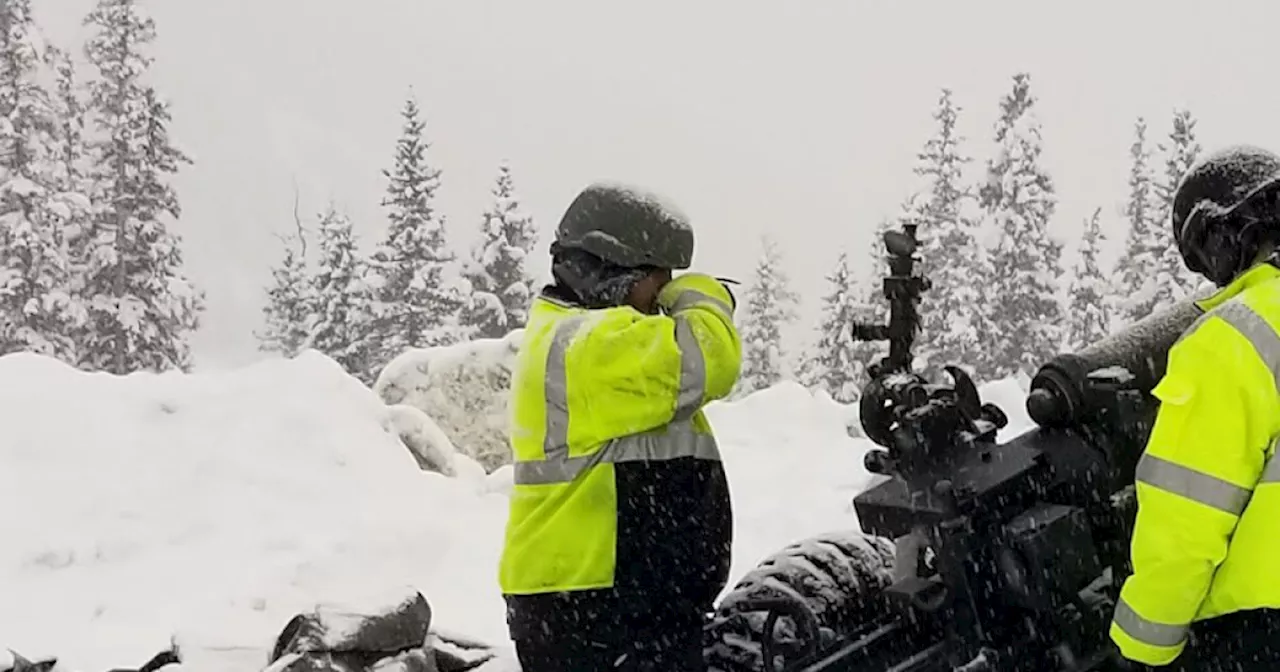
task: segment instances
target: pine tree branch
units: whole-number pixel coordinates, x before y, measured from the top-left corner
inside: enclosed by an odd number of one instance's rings
[[[294,196],[293,203],[293,216],[300,245],[301,256],[305,259],[307,252],[307,243],[305,235],[305,229],[300,216],[299,207],[300,196],[296,176],[293,177],[293,192]]]

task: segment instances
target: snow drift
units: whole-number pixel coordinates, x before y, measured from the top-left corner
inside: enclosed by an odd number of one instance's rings
[[[291,361],[270,361],[228,373],[113,376],[83,373],[34,354],[0,357],[0,469],[8,484],[0,490],[0,588],[6,608],[0,611],[0,643],[30,658],[55,654],[73,667],[90,671],[145,661],[177,635],[195,670],[258,670],[264,666],[266,649],[289,617],[325,602],[365,605],[412,585],[429,597],[440,625],[494,640],[503,636],[503,605],[492,580],[506,503],[502,495],[485,495],[475,481],[422,471],[397,437],[387,406],[329,359],[312,352]]]
[[[0,590],[0,652],[9,647],[31,659],[55,654],[72,668],[89,672],[142,662],[177,638],[191,672],[252,672],[263,669],[273,640],[290,617],[325,604],[359,610],[415,588],[429,599],[435,628],[492,643],[504,649],[484,672],[515,670],[506,640],[504,606],[496,584],[496,568],[506,514],[509,468],[488,475],[464,458],[449,458],[431,417],[406,405],[384,404],[390,384],[381,386],[382,398],[314,351],[292,360],[270,360],[230,372],[116,376],[82,373],[42,356],[12,355],[0,358],[0,467],[7,480],[0,492]],[[857,412],[789,382],[732,403],[714,403],[707,412],[719,436],[736,508],[734,582],[765,556],[798,539],[828,530],[858,528],[850,500],[872,480],[861,464],[869,442],[848,437],[846,424]],[[438,448],[455,477],[424,470],[400,439],[408,435]],[[453,349],[454,361],[482,361],[512,349],[513,339]],[[1011,381],[985,389],[1015,420],[1021,411],[1021,390]],[[502,398],[485,382],[474,398]],[[415,382],[402,399],[427,393]]]

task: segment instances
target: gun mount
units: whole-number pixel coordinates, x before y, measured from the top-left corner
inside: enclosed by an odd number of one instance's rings
[[[956,366],[945,366],[951,384],[930,382],[912,368],[912,346],[919,327],[918,301],[930,282],[915,273],[915,226],[885,234],[890,269],[883,286],[891,311],[887,325],[858,325],[852,335],[859,340],[888,340],[890,353],[873,366],[860,403],[860,418],[867,437],[883,449],[868,452],[865,466],[883,480],[853,499],[864,532],[898,542],[894,574],[875,599],[874,616],[834,644],[823,645],[819,631],[780,668],[788,672],[978,672],[1084,672],[1126,669],[1112,654],[1107,633],[1121,581],[1129,573],[1128,542],[1136,505],[1131,482],[1158,406],[1150,392],[1162,375],[1169,348],[1201,313],[1193,297],[1080,351],[1056,356],[1034,375],[1026,411],[1039,425],[1001,443],[996,436],[1009,420],[998,406],[983,403],[970,376]],[[770,611],[763,643],[765,669],[776,670],[772,627],[783,607],[763,602],[756,609]],[[812,619],[792,618],[803,642]]]

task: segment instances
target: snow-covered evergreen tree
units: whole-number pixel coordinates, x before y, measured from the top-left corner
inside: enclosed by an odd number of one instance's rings
[[[1072,351],[1078,351],[1106,337],[1110,331],[1111,319],[1109,298],[1113,295],[1113,290],[1101,268],[1098,257],[1104,239],[1101,223],[1101,207],[1086,221],[1080,245],[1079,258],[1075,266],[1069,291],[1069,302],[1067,319],[1068,329],[1066,340],[1067,348]]]
[[[1159,232],[1158,207],[1154,191],[1154,177],[1149,163],[1151,155],[1146,139],[1147,123],[1140,116],[1135,123],[1133,142],[1130,147],[1130,170],[1128,184],[1129,190],[1124,211],[1127,222],[1127,234],[1125,248],[1117,263],[1118,291],[1115,297],[1115,309],[1120,322],[1130,323],[1148,315],[1154,306],[1157,264],[1164,239]]]
[[[28,350],[74,362],[73,334],[82,315],[70,294],[67,248],[63,244],[61,225],[66,207],[54,172],[53,147],[57,130],[56,108],[47,90],[39,82],[41,55],[36,46],[30,0],[9,0],[0,4],[0,354]]]
[[[995,376],[1005,376],[1020,371],[1030,374],[1057,351],[1062,341],[1061,306],[1057,298],[1062,246],[1050,237],[1048,227],[1057,203],[1053,183],[1041,164],[1041,136],[1028,73],[1014,75],[1012,90],[1001,100],[1001,116],[995,124],[995,139],[998,149],[995,158],[988,163],[986,184],[981,188],[980,199],[999,235],[991,257],[990,298],[984,302],[989,312],[983,346],[995,356]]]
[[[740,377],[734,396],[739,397],[774,385],[788,375],[786,364],[787,356],[783,342],[783,330],[798,317],[797,306],[800,297],[791,289],[789,277],[784,268],[781,250],[771,236],[762,237],[763,252],[753,272],[751,281],[742,299],[740,331],[743,351]]]
[[[310,347],[334,359],[350,374],[369,385],[376,379],[381,363],[374,360],[379,356],[377,339],[382,336],[373,331],[374,291],[370,281],[370,269],[367,262],[360,256],[351,221],[331,204],[321,216],[317,227],[318,255],[311,305],[312,313],[302,323],[310,326]]]
[[[48,159],[51,169],[50,198],[48,202],[49,221],[54,242],[66,267],[66,293],[68,297],[67,332],[74,343],[79,343],[86,332],[87,310],[85,299],[90,225],[95,212],[95,204],[89,199],[94,190],[89,170],[86,141],[87,109],[71,53],[50,45],[44,53],[45,64],[54,74],[52,101],[56,126],[50,137]],[[72,353],[65,359],[72,364],[80,362],[79,353]]]
[[[481,240],[474,249],[465,274],[472,287],[469,302],[462,310],[460,322],[468,338],[498,338],[525,325],[530,302],[535,291],[535,280],[526,262],[537,240],[537,232],[531,216],[522,209],[516,194],[509,164],[502,162],[492,191],[493,203],[483,216]]]
[[[859,346],[863,344],[852,339],[854,325],[869,319],[869,313],[858,292],[859,288],[850,268],[847,253],[841,251],[834,269],[827,277],[828,291],[822,300],[822,309],[814,343],[802,362],[799,379],[806,387],[823,389],[834,399],[843,403],[850,403],[859,399],[861,387],[865,382],[867,363]]]
[[[20,178],[33,181],[45,150],[43,143],[55,124],[49,95],[37,80],[40,56],[34,41],[35,28],[30,0],[5,0],[0,6],[0,88],[0,110],[4,113],[0,128],[0,162],[9,174],[8,179]]]
[[[373,255],[372,262],[377,275],[377,306],[376,331],[380,348],[377,365],[381,366],[407,349],[452,343],[458,340],[457,318],[463,299],[456,277],[458,273],[456,255],[448,249],[444,218],[435,210],[434,197],[440,183],[440,171],[429,164],[426,155],[429,145],[424,138],[425,123],[420,119],[420,107],[411,96],[402,109],[403,127],[395,149],[393,169],[383,171],[388,180],[387,193],[383,203],[388,209],[389,226],[385,237]]]
[[[297,229],[293,234],[279,237],[286,248],[278,266],[272,269],[272,283],[267,290],[267,302],[263,309],[265,325],[263,330],[256,333],[260,351],[278,353],[286,357],[296,356],[300,351],[311,346],[311,334],[317,314],[315,303],[316,286],[310,273],[308,261],[307,233],[300,219],[295,219]]]
[[[1166,142],[1159,145],[1159,149],[1164,155],[1164,167],[1162,177],[1155,185],[1158,207],[1157,229],[1158,233],[1157,278],[1153,309],[1166,307],[1199,289],[1210,287],[1211,283],[1189,270],[1177,249],[1170,222],[1173,199],[1181,179],[1198,158],[1202,148],[1196,137],[1196,121],[1188,110],[1175,110],[1172,119],[1172,127]]]
[[[929,370],[936,373],[943,365],[972,362],[978,350],[978,325],[981,308],[980,288],[973,278],[986,276],[983,267],[985,258],[978,239],[979,220],[973,216],[974,195],[965,182],[964,169],[972,159],[960,149],[964,138],[958,134],[956,126],[960,108],[953,102],[950,89],[943,89],[933,116],[937,124],[937,132],[917,155],[916,174],[926,180],[921,199],[911,213],[919,227],[917,235],[921,242],[920,268],[932,282],[932,289],[924,294],[921,306],[923,331],[928,337],[921,339],[919,351]]]
[[[184,275],[181,242],[169,225],[182,214],[176,192],[166,180],[191,160],[171,143],[167,128],[171,120],[167,105],[144,79],[152,59],[143,50],[155,39],[155,25],[136,0],[101,0],[84,21],[95,31],[84,51],[99,75],[89,86],[89,103],[98,133],[90,146],[97,209],[88,234],[85,290],[90,320],[80,345],[81,366],[121,374],[138,370],[190,369],[189,335],[198,328],[205,297]]]
[[[55,74],[55,84],[53,94],[53,104],[57,125],[51,157],[55,165],[55,175],[63,192],[83,194],[86,188],[87,163],[85,142],[87,109],[82,94],[75,62],[70,53],[52,46],[46,50],[45,61]],[[82,199],[87,203],[87,197]]]

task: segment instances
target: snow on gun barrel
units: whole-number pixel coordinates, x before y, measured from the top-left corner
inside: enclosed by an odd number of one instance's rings
[[[1207,292],[1185,298],[1076,353],[1061,354],[1042,366],[1032,380],[1031,387],[1026,403],[1028,413],[1041,427],[1060,428],[1088,421],[1090,414],[1098,411],[1091,403],[1089,392],[1092,386],[1100,384],[1124,384],[1145,395],[1149,393],[1164,375],[1169,349],[1203,312],[1197,302],[1207,297]]]

